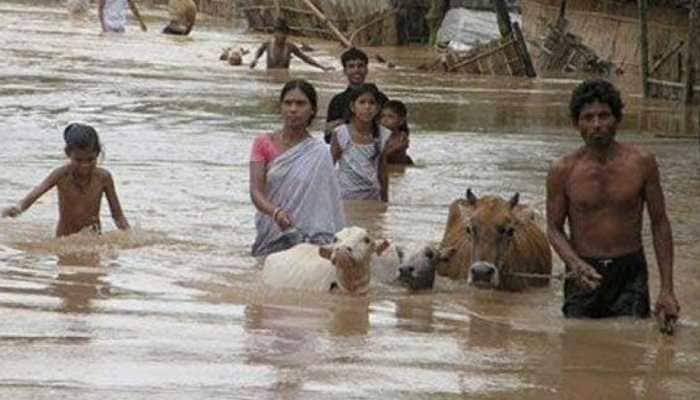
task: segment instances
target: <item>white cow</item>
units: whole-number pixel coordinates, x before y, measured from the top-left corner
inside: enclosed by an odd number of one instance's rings
[[[316,291],[337,291],[353,294],[366,294],[369,288],[371,260],[374,254],[380,254],[390,246],[386,240],[376,244],[365,230],[358,227],[347,227],[336,234],[336,242],[328,245],[320,246],[304,243],[299,244],[287,250],[269,255],[265,260],[262,275],[262,282],[270,287],[289,288]]]

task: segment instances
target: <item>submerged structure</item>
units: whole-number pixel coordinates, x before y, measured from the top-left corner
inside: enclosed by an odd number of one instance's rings
[[[688,96],[700,99],[700,85],[696,84],[700,69],[700,30],[691,10],[697,13],[698,0],[603,0],[599,1],[585,0],[521,0],[522,17],[524,36],[529,43],[543,43],[543,39],[551,35],[552,26],[556,26],[565,17],[566,32],[580,39],[582,44],[594,54],[597,59],[614,64],[621,73],[638,75],[638,79],[646,82],[645,94],[679,100]],[[549,58],[542,46],[529,46],[535,63],[539,68]],[[692,87],[689,94],[684,92],[688,86]],[[648,71],[645,77],[644,69]]]

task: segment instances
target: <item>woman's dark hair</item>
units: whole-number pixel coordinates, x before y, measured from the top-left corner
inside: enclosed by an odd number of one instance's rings
[[[389,100],[383,105],[383,109],[387,109],[392,111],[405,120],[399,128],[402,131],[406,132],[408,136],[410,133],[409,128],[407,122],[407,109],[404,103],[398,100]]]
[[[311,104],[313,112],[306,126],[311,125],[313,120],[316,116],[318,107],[317,102],[317,94],[315,88],[308,81],[300,79],[295,79],[297,80],[292,80],[286,83],[282,89],[279,100],[281,105],[282,101],[283,103],[284,98],[289,91],[296,89],[300,90],[307,98]]]
[[[376,85],[371,83],[364,83],[352,89],[350,93],[350,100],[346,112],[345,119],[346,123],[351,122],[352,114],[352,106],[359,97],[365,94],[370,94],[374,98],[378,108],[381,106],[380,92]],[[372,121],[372,136],[375,147],[375,152],[370,159],[374,159],[379,156],[381,152],[380,147],[380,134],[379,111]]]
[[[94,152],[98,155],[101,153],[102,149],[97,132],[92,126],[79,123],[70,123],[64,130],[63,134],[66,145],[65,148],[65,152],[68,156],[75,149],[85,150]]]
[[[602,79],[594,79],[585,81],[580,84],[573,90],[569,108],[571,117],[574,124],[578,123],[580,114],[583,108],[587,105],[597,101],[608,105],[617,121],[620,122],[622,118],[622,110],[624,106],[619,92],[612,83]]]

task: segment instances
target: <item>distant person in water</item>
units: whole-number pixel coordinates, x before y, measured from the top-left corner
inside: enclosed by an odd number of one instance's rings
[[[267,69],[288,69],[293,55],[305,62],[324,71],[328,71],[333,70],[333,67],[327,67],[320,64],[317,61],[303,53],[296,45],[287,41],[290,29],[284,19],[278,19],[275,24],[273,31],[273,40],[263,43],[254,56],[254,60],[250,63],[250,68],[255,68],[258,60],[264,53],[267,53]]]
[[[169,24],[163,29],[162,33],[176,35],[188,35],[191,31],[195,23],[197,11],[196,5],[193,0],[169,0],[168,7],[171,20]]]
[[[102,195],[106,195],[113,220],[118,228],[124,230],[129,229],[129,223],[124,215],[117,195],[112,177],[107,170],[97,167],[97,159],[101,152],[101,145],[96,131],[92,126],[76,123],[72,123],[64,129],[65,153],[69,160],[66,164],[53,170],[50,174],[23,199],[17,205],[2,210],[2,217],[16,217],[26,210],[47,191],[56,186],[58,191],[59,220],[56,230],[56,236],[65,236],[80,232],[85,229],[98,233],[101,231],[100,210]]]
[[[120,33],[125,31],[127,20],[127,7],[130,8],[136,19],[139,21],[142,31],[147,31],[147,27],[143,21],[134,0],[98,0],[98,15],[102,28],[102,32],[115,32]]]
[[[410,156],[406,154],[410,144],[409,137],[409,128],[407,122],[407,109],[404,103],[398,100],[389,100],[384,105],[381,112],[381,125],[392,132],[388,140],[386,152],[386,160],[388,164],[413,165],[414,163]]]

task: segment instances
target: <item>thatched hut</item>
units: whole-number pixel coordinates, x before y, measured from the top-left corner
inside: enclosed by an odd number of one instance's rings
[[[398,43],[398,35],[396,27],[396,18],[397,10],[392,6],[392,0],[314,0],[310,1],[300,0],[233,0],[234,6],[238,12],[244,15],[252,29],[260,31],[271,31],[276,18],[281,17],[286,19],[293,33],[298,35],[338,40],[338,32],[356,45],[392,45]]]
[[[609,61],[620,67],[627,74],[639,74],[641,61],[640,52],[640,34],[639,11],[637,0],[567,0],[565,11],[569,31],[576,35],[601,58]],[[648,18],[649,61],[653,78],[672,81],[681,81],[685,73],[682,61],[687,50],[687,44],[689,19],[688,0],[649,0]],[[547,26],[558,19],[562,0],[521,0],[523,30],[527,41],[535,43],[545,37]],[[531,46],[533,59],[537,60],[540,56],[537,52],[537,46]],[[700,57],[695,57],[694,65],[696,71],[700,70]]]

